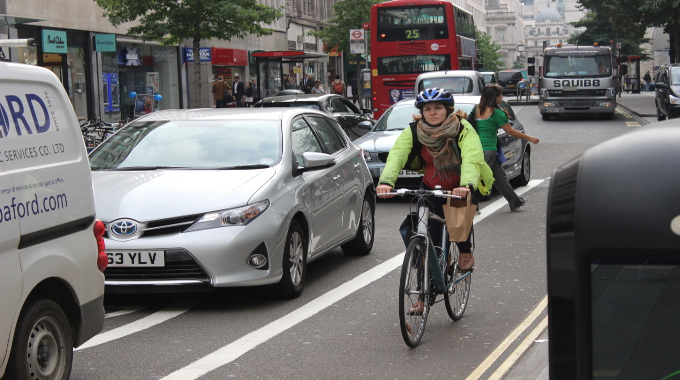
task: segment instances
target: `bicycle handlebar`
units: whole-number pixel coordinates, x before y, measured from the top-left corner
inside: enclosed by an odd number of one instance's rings
[[[437,189],[433,190],[428,190],[422,189],[414,190],[402,188],[403,189],[397,189],[393,192],[385,193],[378,195],[397,195],[401,196],[408,195],[412,195],[423,196],[428,195],[445,198],[468,199],[467,198],[451,194],[450,191],[441,190]]]

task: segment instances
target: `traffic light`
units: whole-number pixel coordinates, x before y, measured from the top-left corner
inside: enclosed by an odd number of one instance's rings
[[[529,65],[527,69],[527,74],[530,76],[534,76],[535,74],[535,65],[534,67],[535,61],[535,57],[528,57],[527,61]]]

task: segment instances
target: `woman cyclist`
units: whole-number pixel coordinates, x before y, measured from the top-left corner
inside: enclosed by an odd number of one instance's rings
[[[400,171],[404,168],[424,172],[421,188],[432,190],[438,185],[444,190],[449,190],[455,195],[466,197],[471,193],[473,203],[478,205],[479,195],[475,190],[484,195],[489,194],[493,183],[493,173],[485,162],[480,140],[474,128],[465,120],[466,114],[461,111],[454,113],[454,99],[448,91],[436,88],[430,88],[421,92],[414,103],[421,113],[414,116],[414,120],[399,136],[390,152],[376,191],[379,197],[390,198],[395,195],[390,194]],[[459,264],[460,270],[470,270],[474,265],[474,259],[472,255],[471,231],[466,241],[456,243],[460,251]],[[430,235],[435,242],[441,241],[442,224],[434,220],[429,220]],[[437,215],[444,217],[442,205],[446,202],[445,198],[432,197],[430,210]],[[408,217],[400,229],[404,242],[408,245],[408,232],[411,226]],[[475,189],[468,188],[468,184],[472,184]],[[422,304],[413,306],[422,309]]]

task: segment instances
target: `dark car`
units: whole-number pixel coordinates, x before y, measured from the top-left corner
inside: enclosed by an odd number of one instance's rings
[[[662,120],[676,118],[680,116],[680,64],[664,64],[658,68],[655,80],[655,98],[657,119]]]
[[[265,98],[254,106],[259,107],[294,107],[307,108],[319,110],[335,117],[335,118],[352,141],[367,133],[372,129],[375,122],[371,115],[371,111],[367,109],[361,110],[349,100],[341,95],[333,94],[298,94],[294,95],[277,96]]]
[[[526,69],[511,69],[509,70],[502,70],[497,72],[497,82],[503,89],[503,95],[517,95],[517,89],[520,82],[524,81],[528,78]]]
[[[376,184],[384,168],[389,152],[397,138],[413,119],[413,115],[419,113],[412,99],[406,99],[394,104],[381,116],[371,132],[354,141],[354,144],[362,148],[365,160]],[[501,141],[502,147],[507,160],[502,166],[513,185],[523,186],[529,183],[531,172],[530,156],[531,148],[528,142],[509,135],[499,128],[498,136]],[[395,187],[417,188],[421,181],[422,173],[405,170],[401,170]],[[455,95],[455,108],[469,113],[475,105],[479,103],[480,96]],[[510,124],[514,129],[524,133],[524,128],[507,102],[502,101],[500,106],[508,115]]]

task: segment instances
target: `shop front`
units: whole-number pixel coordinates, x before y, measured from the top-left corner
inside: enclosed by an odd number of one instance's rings
[[[234,81],[234,76],[239,76],[242,82],[246,82],[250,80],[250,78],[246,78],[246,68],[248,64],[248,54],[246,50],[240,49],[236,49],[212,47],[212,69],[213,79],[214,79],[221,75],[226,83],[232,86]]]
[[[250,55],[256,59],[257,77],[257,81],[260,85],[260,93],[262,97],[274,96],[278,92],[284,89],[283,76],[284,74],[293,79],[293,83],[298,84],[301,80],[304,74],[308,74],[310,78],[321,80],[325,88],[328,88],[328,82],[325,74],[328,66],[328,55],[323,53],[317,53],[294,50],[286,51],[257,51]]]
[[[115,52],[102,54],[102,80],[103,106],[108,119],[129,120],[157,110],[182,108],[181,99],[179,52],[179,47],[165,47],[158,44],[144,43],[124,37],[117,37],[117,48]],[[119,98],[119,104],[113,103]]]
[[[68,94],[77,116],[82,120],[86,120],[93,106],[92,98],[90,93],[91,87],[87,85],[91,67],[90,54],[90,45],[88,41],[89,32],[66,30],[59,30],[29,26],[17,25],[17,37],[21,39],[32,38],[39,43],[34,46],[21,47],[17,49],[17,57],[12,61],[44,67],[50,70],[59,78]]]

